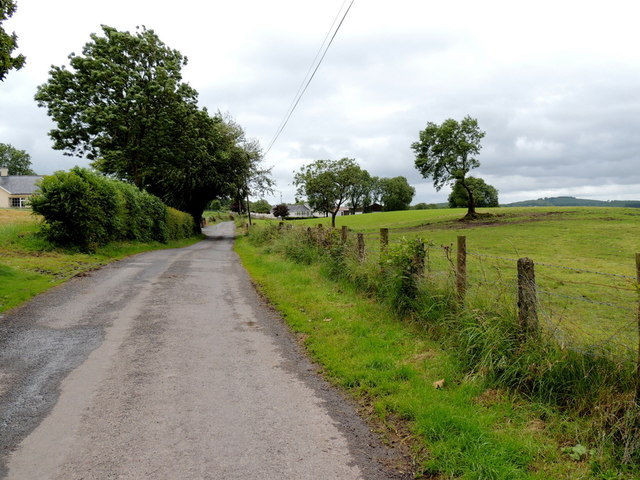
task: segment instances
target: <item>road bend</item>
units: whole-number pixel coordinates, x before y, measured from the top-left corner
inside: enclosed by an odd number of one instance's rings
[[[385,479],[405,477],[387,466],[399,463],[396,453],[381,445],[347,401],[317,375],[315,367],[306,359],[280,318],[266,306],[255,292],[232,247],[234,231],[231,222],[205,228],[207,239],[187,248],[149,252],[120,261],[55,288],[5,315],[0,321],[0,478],[26,480],[60,479],[279,479]]]

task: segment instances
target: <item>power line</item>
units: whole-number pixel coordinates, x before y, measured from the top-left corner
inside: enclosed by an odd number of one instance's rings
[[[349,4],[328,43],[327,39],[330,35],[339,16],[345,5],[348,0],[344,0],[332,24],[306,74],[299,88],[275,134],[268,146],[263,156],[264,158],[269,152],[286,126],[289,120],[320,66],[344,21],[352,6],[355,0],[351,0]],[[324,51],[319,60],[317,59],[324,47]],[[313,68],[313,73],[309,74]],[[316,64],[314,69],[314,64]]]

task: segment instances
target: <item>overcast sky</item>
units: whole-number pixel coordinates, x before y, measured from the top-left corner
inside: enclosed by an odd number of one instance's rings
[[[485,132],[479,168],[471,173],[499,189],[501,203],[548,196],[568,195],[596,199],[640,199],[640,5],[637,1],[541,0],[534,2],[491,1],[356,0],[318,72],[289,123],[264,161],[273,168],[279,194],[269,200],[293,201],[292,172],[315,159],[354,158],[374,176],[405,176],[418,192],[413,202],[446,202],[448,190],[435,191],[430,180],[421,178],[414,166],[414,156],[410,146],[427,123],[473,116]],[[229,112],[266,149],[342,4],[344,0],[209,0],[112,0],[103,3],[84,0],[18,0],[18,11],[2,27],[18,34],[19,52],[27,56],[27,64],[20,72],[11,71],[0,85],[0,140],[30,153],[35,171],[44,174],[89,162],[54,151],[47,133],[53,126],[44,109],[37,107],[33,99],[37,86],[47,81],[49,66],[67,64],[70,52],[79,53],[92,32],[100,32],[101,23],[132,32],[138,24],[154,30],[167,45],[180,51],[190,59],[183,78],[200,92],[200,103],[211,111]]]

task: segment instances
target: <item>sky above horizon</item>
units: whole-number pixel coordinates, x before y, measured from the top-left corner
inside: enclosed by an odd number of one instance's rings
[[[435,191],[431,179],[423,179],[415,168],[411,146],[427,123],[473,116],[486,133],[479,159],[482,167],[470,172],[498,189],[501,203],[563,195],[604,200],[640,198],[640,30],[636,27],[640,4],[630,1],[539,1],[534,4],[496,0],[443,2],[356,0],[305,95],[265,160],[278,184],[275,195],[267,201],[294,201],[293,172],[316,159],[354,158],[373,175],[385,177],[405,176],[417,192],[414,202],[445,203],[449,190]],[[265,149],[272,139],[337,13],[346,7],[343,1],[238,0],[234,2],[183,0],[179,5],[165,0],[113,0],[109,2],[18,0],[18,10],[2,27],[18,35],[19,51],[28,58],[23,70],[10,72],[0,86],[0,141],[30,153],[35,171],[44,174],[90,163],[84,158],[68,157],[53,149],[47,132],[54,127],[43,108],[38,108],[33,99],[37,86],[47,81],[50,65],[68,65],[68,54],[80,51],[92,32],[101,32],[100,24],[134,32],[138,24],[154,30],[166,44],[189,58],[183,78],[199,92],[200,106],[230,114]]]

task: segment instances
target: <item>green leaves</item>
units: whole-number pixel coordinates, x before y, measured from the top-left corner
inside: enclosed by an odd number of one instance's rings
[[[13,69],[18,70],[24,66],[26,60],[23,54],[18,55],[12,58],[11,54],[17,47],[17,37],[15,33],[9,34],[1,27],[2,22],[12,16],[15,12],[17,7],[15,1],[11,0],[0,0],[0,81],[3,81],[9,71]]]
[[[338,160],[318,160],[301,168],[300,172],[294,174],[294,183],[297,187],[297,193],[302,196],[306,196],[309,204],[313,210],[332,214],[332,225],[335,226],[335,217],[339,209],[349,197],[353,188],[364,178],[362,171],[354,159],[344,158]]]
[[[473,193],[476,208],[477,207],[499,207],[498,196],[498,192],[493,186],[486,184],[483,179],[470,176],[464,179],[466,185]],[[467,191],[460,180],[457,179],[448,198],[449,208],[468,207],[469,203],[469,196]]]
[[[8,168],[9,172],[9,175],[37,175],[31,168],[31,160],[30,156],[26,151],[17,149],[9,144],[0,143],[0,166]]]
[[[466,116],[461,122],[451,119],[447,119],[440,125],[431,122],[427,123],[426,128],[419,133],[419,141],[411,144],[416,156],[415,165],[424,178],[432,178],[435,189],[440,190],[444,185],[449,184],[456,180],[464,183],[464,179],[470,170],[478,167],[481,163],[474,157],[480,153],[481,145],[480,143],[485,134],[479,127],[476,119]],[[469,195],[469,214],[475,214],[475,206],[473,195]]]
[[[253,178],[255,189],[270,188],[267,170],[260,170],[257,166],[261,159],[259,145],[246,141],[243,130],[231,120],[218,115],[212,116],[197,107],[197,92],[183,81],[181,68],[187,64],[186,57],[164,44],[152,30],[141,27],[134,34],[103,25],[102,35],[92,34],[81,55],[70,54],[69,58],[70,68],[53,66],[50,72],[50,80],[38,88],[35,98],[39,106],[45,107],[57,126],[50,133],[55,149],[63,150],[66,155],[85,156],[93,161],[92,166],[101,172],[129,182],[156,195],[169,205],[188,212],[198,221],[207,203],[214,198],[233,194]]]
[[[463,178],[471,169],[476,168],[481,164],[473,156],[479,154],[481,147],[480,142],[486,133],[479,130],[477,119],[466,116],[460,123],[452,119],[445,120],[440,126],[429,121],[426,128],[419,133],[419,141],[412,144],[412,148],[416,155],[415,166],[425,178],[431,177],[437,190],[454,179]]]

